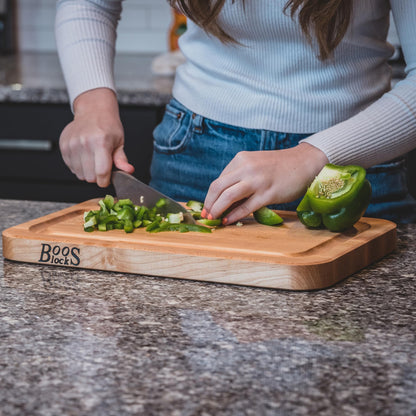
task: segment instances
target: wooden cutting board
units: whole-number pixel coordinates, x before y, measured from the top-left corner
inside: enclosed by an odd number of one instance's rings
[[[216,230],[210,234],[194,232],[183,233],[175,232],[149,233],[139,228],[129,235],[122,230],[86,233],[83,229],[83,212],[98,208],[98,199],[93,199],[8,229],[3,232],[3,254],[6,259],[41,264],[132,273],[272,288],[296,290],[308,290],[328,287],[385,256],[394,249],[396,242],[396,225],[390,221],[363,217],[349,232],[335,233],[324,230],[309,230],[299,222],[295,212],[278,211],[284,220],[284,225],[273,227],[257,224],[252,217],[243,220],[243,226],[230,225]]]

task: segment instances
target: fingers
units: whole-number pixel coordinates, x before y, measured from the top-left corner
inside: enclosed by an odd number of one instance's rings
[[[229,207],[232,203],[242,199],[242,197],[235,200],[236,196],[238,192],[243,190],[241,185],[234,190],[231,188],[235,185],[238,185],[239,181],[238,177],[234,175],[231,174],[227,175],[222,175],[214,181],[210,185],[204,204],[204,208],[206,212],[210,214],[214,218],[216,218]],[[226,189],[228,192],[223,195],[223,193]],[[221,195],[223,197],[221,201],[220,199]]]
[[[214,203],[209,210],[204,206],[205,211],[202,215],[210,219],[218,218],[223,216],[223,224],[230,224],[246,217],[257,209],[263,206],[261,195],[256,194],[249,184],[243,182],[239,182],[225,189]]]
[[[210,218],[217,218],[223,215],[223,223],[229,224],[237,221],[247,216],[256,210],[275,201],[280,197],[279,183],[281,183],[277,174],[277,168],[279,164],[276,151],[259,151],[255,152],[239,152],[234,158],[226,167],[218,178],[212,182],[205,199],[203,216]]]
[[[211,184],[207,196],[208,204],[205,200],[203,216],[211,219],[218,218],[223,214],[223,224],[230,224],[237,221],[242,218],[246,217],[255,210],[263,206],[264,194],[256,194],[257,187],[255,186],[256,182],[252,183],[231,173],[220,177]]]
[[[134,166],[129,163],[126,155],[124,151],[123,147],[118,147],[115,151],[113,155],[114,165],[119,169],[131,174],[132,173],[133,173],[135,169]]]
[[[261,174],[259,178],[256,166],[253,166],[252,158],[254,154],[253,152],[239,152],[225,168],[216,180],[212,182],[207,194],[204,204],[204,216],[211,218],[218,218],[228,210],[224,222],[230,223],[238,220],[251,213],[250,209],[257,206],[260,202],[261,197],[258,192],[260,187],[259,180],[262,181]]]
[[[228,225],[238,221],[239,220],[248,216],[253,212],[258,209],[262,207],[263,205],[256,196],[252,195],[250,198],[242,200],[241,203],[236,204],[235,208],[231,209],[224,217],[222,221],[224,225]]]
[[[103,187],[107,187],[110,183],[111,179],[111,175],[113,164],[119,169],[131,174],[135,170],[134,166],[129,163],[122,146],[115,150],[113,154],[107,149],[103,148],[98,150],[95,154],[95,165],[96,181],[98,186]]]
[[[95,155],[95,159],[93,164],[94,170],[94,178],[93,182],[96,182],[99,187],[107,187],[110,183],[111,177],[111,173],[113,162],[112,154],[108,148],[103,147],[96,150]]]
[[[94,153],[85,151],[80,153],[78,157],[74,157],[75,161],[79,166],[77,170],[80,172],[79,179],[84,180],[90,183],[96,182]]]
[[[68,125],[61,135],[59,144],[62,157],[65,163],[74,175],[76,175],[79,180],[85,180],[85,178],[83,166],[83,162],[81,157],[81,153],[78,153],[77,148],[78,146],[76,141],[72,140],[70,134],[71,134],[70,130],[71,125]]]
[[[111,179],[111,174],[113,166],[113,161],[116,168],[125,171],[129,173],[133,173],[135,169],[128,161],[127,157],[122,146],[116,149],[113,154],[111,154],[111,149],[104,147],[97,149],[95,153],[95,159],[94,163],[95,169],[95,179],[91,182],[96,182],[98,186],[103,187],[109,186]]]
[[[65,162],[70,169],[80,180],[84,180],[90,183],[96,183],[102,187],[106,187],[109,183],[112,164],[112,151],[111,144],[98,137],[90,136],[74,136],[62,135],[60,145],[63,158]]]

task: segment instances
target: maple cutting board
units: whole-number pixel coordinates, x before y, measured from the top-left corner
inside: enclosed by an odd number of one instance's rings
[[[242,226],[231,225],[214,231],[210,234],[194,232],[183,233],[175,232],[149,233],[143,228],[128,234],[121,230],[88,233],[83,230],[83,212],[98,208],[98,199],[93,199],[8,229],[3,232],[3,252],[5,259],[51,265],[113,271],[263,287],[296,290],[308,290],[328,287],[379,259],[394,249],[396,242],[396,225],[389,221],[363,217],[349,232],[335,233],[325,230],[309,230],[299,222],[295,212],[278,211],[285,223],[277,228],[259,224],[251,217],[244,220]]]

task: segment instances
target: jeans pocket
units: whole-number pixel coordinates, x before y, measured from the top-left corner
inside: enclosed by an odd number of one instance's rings
[[[172,154],[180,152],[184,149],[191,136],[191,115],[182,109],[177,107],[172,102],[166,105],[165,112],[162,121],[153,131],[154,145],[154,150],[157,152],[167,154]]]
[[[367,169],[367,177],[372,186],[372,202],[378,202],[396,201],[404,198],[408,193],[405,160],[404,158],[400,158],[382,164],[376,165]]]

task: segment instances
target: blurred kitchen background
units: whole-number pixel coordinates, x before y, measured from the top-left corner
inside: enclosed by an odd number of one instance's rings
[[[158,53],[165,52],[168,46],[167,39],[167,31],[171,23],[171,12],[167,0],[124,0],[123,5],[123,15],[119,26],[117,46],[117,50],[122,53]],[[56,51],[54,36],[54,20],[56,0],[0,0],[0,17],[8,14],[10,18],[8,24],[13,26],[13,19],[16,25],[16,46],[18,50],[23,52],[28,51],[49,52]],[[396,46],[400,45],[393,21],[389,36],[390,42]],[[0,26],[2,42],[4,38],[3,25]]]
[[[0,198],[32,199],[76,202],[102,195],[113,190],[102,190],[92,184],[81,183],[69,171],[61,160],[58,144],[60,132],[72,118],[56,51],[54,32],[54,23],[56,0],[0,0]],[[123,15],[119,24],[115,70],[122,119],[125,128],[126,150],[132,162],[136,167],[136,176],[145,181],[149,180],[149,168],[152,151],[152,131],[162,117],[164,106],[170,97],[173,75],[166,56],[171,56],[171,30],[173,22],[172,12],[166,0],[124,0],[123,5]],[[402,78],[404,65],[399,42],[393,22],[390,29],[389,39],[396,51],[392,60],[394,78],[393,83]],[[410,186],[415,194],[416,159],[413,155],[409,160]]]
[[[118,32],[117,50],[122,53],[160,53],[167,51],[167,31],[171,23],[171,17],[170,8],[166,0],[124,0],[123,5],[123,13]],[[56,50],[54,35],[54,21],[56,0],[16,0],[18,50],[23,51],[51,52]],[[0,0],[0,4],[7,3],[7,0]]]

